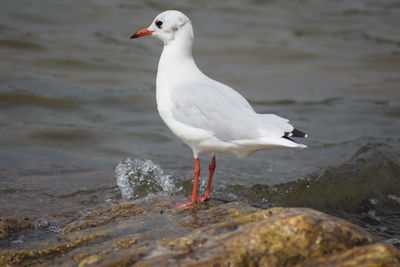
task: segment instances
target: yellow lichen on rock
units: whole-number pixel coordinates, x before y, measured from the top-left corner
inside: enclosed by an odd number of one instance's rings
[[[112,248],[128,248],[132,246],[138,242],[140,240],[147,239],[148,237],[141,235],[135,235],[133,236],[121,239],[113,243]]]
[[[79,263],[78,267],[82,267],[87,265],[92,264],[96,262],[100,259],[100,256],[96,255],[91,255],[93,256],[90,256],[84,259]]]

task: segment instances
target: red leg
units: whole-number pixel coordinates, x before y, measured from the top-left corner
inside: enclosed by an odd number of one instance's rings
[[[198,201],[207,201],[210,199],[210,195],[212,182],[213,177],[215,168],[216,168],[216,158],[217,157],[213,156],[211,162],[209,166],[209,174],[207,187],[205,192],[205,196],[201,198],[198,198]]]
[[[189,206],[197,203],[198,199],[197,198],[198,191],[198,187],[200,172],[200,161],[198,157],[196,158],[195,158],[194,177],[194,181],[192,195],[191,201],[183,203],[172,207],[175,208]]]

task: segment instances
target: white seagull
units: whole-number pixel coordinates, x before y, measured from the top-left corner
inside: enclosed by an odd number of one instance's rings
[[[286,119],[273,114],[257,114],[246,99],[230,87],[206,76],[197,66],[192,56],[192,46],[194,38],[191,20],[181,12],[173,10],[169,10],[158,15],[148,28],[138,31],[132,35],[131,39],[147,36],[155,36],[163,41],[164,47],[159,61],[156,84],[156,94],[158,110],[162,119],[172,132],[192,149],[194,157],[194,182],[191,200],[174,207],[182,207],[209,200],[212,180],[216,164],[215,152],[235,154],[240,157],[248,156],[258,150],[281,147],[290,147],[305,148],[306,146],[291,139],[291,137],[307,137],[306,134],[294,128]],[[198,186],[200,171],[199,155],[204,153],[212,153],[212,159],[209,168],[208,183],[204,197],[198,197]]]

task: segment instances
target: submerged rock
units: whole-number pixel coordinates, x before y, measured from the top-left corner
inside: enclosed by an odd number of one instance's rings
[[[140,202],[98,208],[64,227],[60,234],[53,233],[48,239],[40,242],[32,242],[32,249],[0,251],[0,266],[26,266],[34,264],[80,266],[187,266],[286,266],[290,265],[309,266],[358,266],[368,264],[376,266],[398,266],[400,262],[400,255],[399,251],[375,240],[373,236],[360,227],[335,217],[307,208],[274,208],[266,210],[255,208],[241,202],[223,203],[214,201],[180,209],[171,209],[169,206],[175,198],[159,197]]]

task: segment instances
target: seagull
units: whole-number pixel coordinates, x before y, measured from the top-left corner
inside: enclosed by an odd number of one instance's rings
[[[256,113],[247,100],[232,88],[208,77],[197,66],[192,55],[192,48],[194,37],[191,20],[180,11],[170,10],[158,14],[149,27],[138,31],[132,35],[130,39],[151,36],[161,39],[164,45],[158,66],[156,82],[156,93],[157,107],[162,120],[174,134],[192,149],[194,158],[194,180],[192,194],[190,201],[173,207],[183,207],[210,200],[211,185],[216,165],[216,158],[215,153],[231,153],[243,158],[259,150],[283,147],[303,148],[307,146],[292,139],[294,137],[308,137],[305,133],[294,128],[287,119],[278,116],[274,114],[262,114]],[[198,187],[200,171],[200,162],[199,155],[205,153],[212,153],[212,158],[209,167],[208,183],[206,188],[204,197],[198,197]]]

